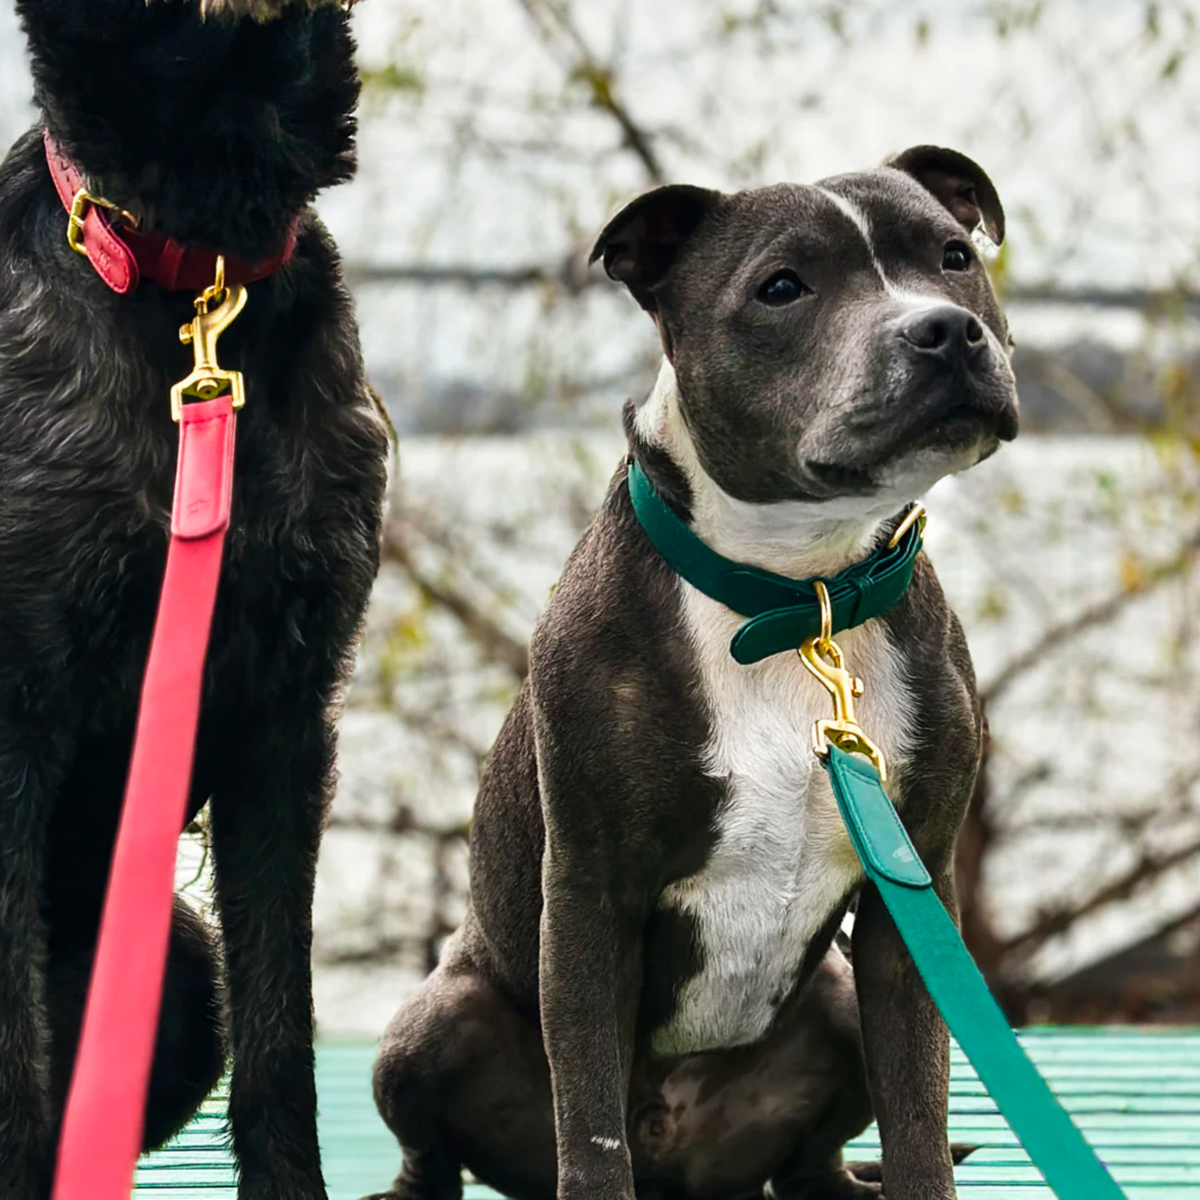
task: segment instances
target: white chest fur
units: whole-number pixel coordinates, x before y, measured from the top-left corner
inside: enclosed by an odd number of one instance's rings
[[[767,1034],[778,1008],[794,984],[807,947],[861,873],[823,770],[809,744],[813,721],[832,714],[830,695],[793,654],[780,654],[748,667],[737,664],[729,654],[729,640],[743,620],[680,580],[684,616],[697,652],[700,678],[712,732],[704,752],[706,772],[727,783],[728,799],[717,817],[716,842],[702,871],[665,889],[661,903],[686,914],[696,924],[703,969],[682,988],[672,1020],[655,1034],[654,1048],[665,1055],[753,1043]],[[839,635],[849,667],[867,681],[858,717],[883,750],[895,776],[902,773],[911,722],[909,689],[881,621]]]

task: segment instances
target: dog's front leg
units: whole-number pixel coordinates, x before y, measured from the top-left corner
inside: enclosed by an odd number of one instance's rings
[[[853,932],[853,959],[871,1096],[882,1139],[884,1187],[887,1200],[953,1200],[956,1194],[946,1130],[949,1071],[949,1034],[876,888],[868,882],[860,899]],[[952,915],[957,916],[952,876],[948,866],[935,876],[935,890]]]
[[[587,777],[584,731],[575,736],[568,720],[552,731],[549,723],[538,720],[536,741],[546,838],[542,875],[543,909],[540,928],[539,987],[543,1037],[551,1074],[556,1138],[559,1200],[633,1200],[634,1192],[626,1119],[634,1036],[641,990],[643,919],[631,870],[619,887],[617,846],[622,833],[596,798],[605,792]]]
[[[551,1072],[557,1148],[559,1200],[632,1200],[634,1192],[629,1149],[626,1136],[626,1112],[640,981],[640,939],[630,919],[618,911],[613,898],[587,878],[577,857],[560,849],[547,851],[543,875],[545,903],[541,925],[540,998],[544,1042]]]
[[[232,1065],[229,1119],[240,1172],[239,1200],[325,1200],[316,1133],[310,952],[312,934],[311,913],[317,851],[332,771],[335,736],[323,712],[311,712],[295,720],[278,713],[253,723],[253,736],[231,753],[231,777],[213,792],[212,809],[217,896],[225,948]]]

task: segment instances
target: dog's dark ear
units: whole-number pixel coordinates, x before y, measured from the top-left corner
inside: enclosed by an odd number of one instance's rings
[[[680,248],[721,198],[721,192],[688,185],[666,185],[644,194],[627,205],[610,220],[597,239],[589,258],[589,265],[602,257],[608,277],[625,284],[644,309],[652,313],[657,311],[653,291],[669,274]]]
[[[1003,242],[1005,231],[1005,216],[997,191],[985,171],[970,158],[954,150],[934,146],[924,145],[910,148],[886,160],[884,165],[904,171],[928,190],[968,231],[973,232],[981,224],[992,241],[998,245]]]

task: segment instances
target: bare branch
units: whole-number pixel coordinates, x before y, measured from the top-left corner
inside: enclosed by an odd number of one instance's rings
[[[1017,285],[1006,288],[1004,298],[1006,302],[1017,300],[1028,303],[1064,304],[1106,308],[1127,308],[1169,314],[1185,313],[1192,317],[1200,317],[1200,293],[1186,288],[1172,289],[1155,289],[1133,288],[1115,289],[1098,287],[1072,288],[1049,285]]]
[[[449,828],[426,825],[417,821],[411,809],[402,805],[397,808],[385,819],[370,816],[345,814],[335,809],[327,822],[327,828],[345,831],[364,832],[383,835],[415,834],[433,839],[439,843],[468,840],[471,822],[466,821]]]
[[[1058,647],[1090,630],[1110,623],[1133,602],[1183,574],[1190,568],[1200,550],[1200,530],[1196,530],[1173,557],[1145,571],[1141,584],[1137,589],[1120,589],[1068,619],[1048,628],[1031,645],[1008,661],[995,677],[980,692],[981,702],[990,705],[1024,675],[1037,666]]]
[[[553,45],[571,74],[589,86],[593,105],[611,116],[621,129],[625,144],[641,162],[650,180],[656,184],[665,183],[666,177],[649,136],[634,119],[628,108],[617,94],[612,70],[600,62],[561,3],[556,0],[517,0],[538,30],[544,42]]]
[[[384,536],[383,559],[399,566],[428,601],[441,607],[456,618],[487,659],[508,668],[518,679],[523,679],[529,670],[528,646],[509,634],[466,594],[429,576],[415,561],[402,537],[392,529]]]
[[[1078,413],[1090,431],[1102,433],[1113,433],[1117,427],[1117,421],[1104,398],[1064,364],[1056,359],[1044,362],[1041,374],[1045,380],[1069,406]]]
[[[576,248],[557,266],[551,263],[506,266],[466,263],[400,263],[350,262],[345,265],[346,276],[352,283],[412,283],[425,286],[496,286],[512,288],[558,284],[578,292],[599,282],[599,276],[581,272],[578,266],[582,250]],[[1141,289],[1072,288],[1047,285],[1015,285],[1005,288],[1005,302],[1064,305],[1074,307],[1130,309],[1147,313],[1181,314],[1200,319],[1200,292],[1186,290],[1168,291]]]
[[[369,966],[423,946],[426,938],[416,934],[403,936],[381,936],[369,945],[350,949],[345,948],[319,953],[319,961],[322,966]]]
[[[1068,930],[1075,922],[1096,912],[1110,904],[1127,899],[1143,884],[1160,876],[1166,871],[1194,860],[1200,853],[1200,839],[1196,839],[1168,853],[1144,852],[1134,866],[1110,883],[1076,906],[1064,906],[1045,912],[1033,928],[1000,944],[1001,954],[1028,957],[1051,938]]]
[[[544,284],[566,282],[566,272],[557,272],[545,266],[492,267],[467,264],[386,264],[364,262],[345,264],[345,276],[352,285],[367,283],[412,283],[425,286],[498,286],[511,289]],[[588,286],[592,279],[585,277],[580,286]]]

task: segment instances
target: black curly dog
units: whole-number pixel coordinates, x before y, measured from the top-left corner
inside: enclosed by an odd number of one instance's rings
[[[189,1120],[232,1056],[230,1117],[244,1200],[324,1200],[315,1124],[310,966],[311,906],[317,848],[335,765],[334,716],[377,565],[388,434],[365,384],[353,310],[330,238],[307,207],[319,190],[352,175],[358,85],[346,15],[333,9],[224,0],[205,22],[196,0],[16,0],[29,42],[43,124],[99,192],[179,241],[262,261],[278,251],[295,218],[301,219],[295,256],[271,278],[251,285],[246,310],[221,343],[223,364],[244,371],[249,400],[239,420],[236,493],[208,664],[192,798],[193,812],[209,801],[226,982],[218,984],[216,943],[200,919],[178,900],[144,1140],[160,1144]],[[192,296],[148,285],[120,298],[66,242],[66,216],[50,181],[39,127],[17,142],[0,168],[0,1194],[7,1200],[43,1200],[48,1193],[167,546],[177,434],[169,414],[168,391],[193,365],[177,331],[192,314]]]

